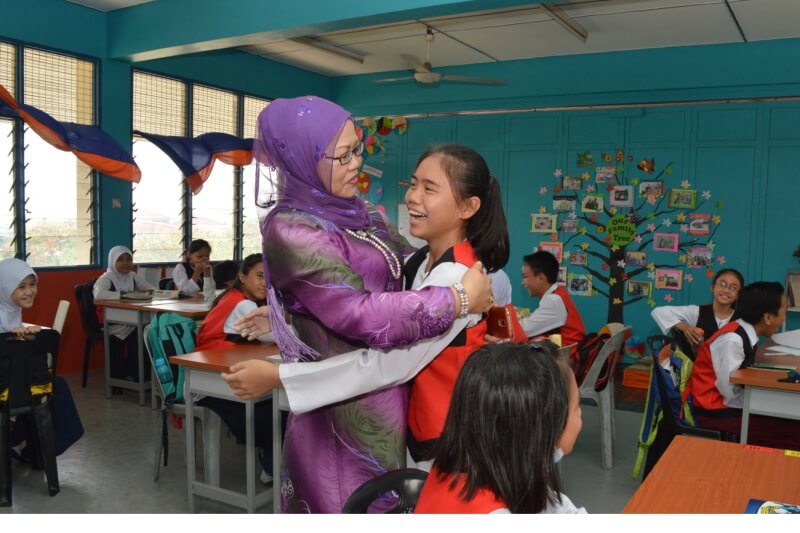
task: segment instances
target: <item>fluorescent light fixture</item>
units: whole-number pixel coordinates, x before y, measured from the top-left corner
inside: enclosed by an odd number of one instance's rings
[[[343,58],[363,64],[366,55],[350,49],[339,46],[323,40],[317,37],[309,36],[305,36],[301,37],[290,38],[289,41],[308,46],[331,53]]]
[[[560,7],[553,3],[541,3],[541,7],[549,13],[551,17],[583,41],[585,42],[588,37],[588,31],[577,22],[562,11]]]

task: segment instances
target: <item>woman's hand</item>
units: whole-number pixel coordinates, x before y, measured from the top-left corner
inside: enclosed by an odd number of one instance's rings
[[[690,325],[684,322],[680,322],[674,326],[675,328],[682,332],[684,336],[689,342],[692,347],[696,349],[704,340],[704,334],[702,329]]]
[[[234,322],[234,329],[239,332],[242,336],[248,340],[253,340],[261,336],[271,332],[271,322],[269,318],[269,310],[268,306],[261,306]]]
[[[487,334],[484,335],[484,340],[486,344],[491,344],[504,343],[511,342],[511,339],[506,339],[497,337]]]
[[[280,387],[281,383],[277,365],[265,360],[249,360],[234,364],[227,373],[221,373],[222,377],[228,384],[236,395],[242,399],[247,400],[259,397],[276,388]]]
[[[478,261],[465,273],[460,281],[467,293],[469,302],[469,311],[472,313],[480,313],[488,311],[495,304],[491,287],[491,278],[483,272],[482,262]]]
[[[10,329],[10,332],[14,334],[19,337],[22,337],[26,335],[32,335],[37,333],[41,331],[41,326],[35,325],[30,325],[28,326],[22,326]]]

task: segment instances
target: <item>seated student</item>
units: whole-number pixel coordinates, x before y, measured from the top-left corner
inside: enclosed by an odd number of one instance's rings
[[[204,293],[205,303],[211,307],[218,294],[231,287],[238,277],[239,269],[239,265],[237,261],[227,260],[219,263],[213,267],[213,277],[214,283],[213,288],[211,283],[204,285]]]
[[[562,456],[571,452],[582,425],[578,388],[573,373],[566,364],[558,360],[555,344],[546,342],[527,344],[496,344],[483,346],[467,360],[457,380],[443,432],[435,447],[435,459],[416,506],[415,513],[586,513],[585,509],[576,507],[560,490],[557,463]]]
[[[775,282],[757,282],[746,286],[740,292],[737,307],[740,318],[725,325],[703,343],[698,351],[691,376],[684,394],[691,403],[697,423],[701,427],[719,430],[737,435],[737,441],[740,433],[744,391],[742,386],[729,383],[730,374],[741,367],[750,365],[754,361],[758,336],[771,337],[786,319],[787,301],[782,284]],[[776,448],[800,450],[800,421],[751,414],[749,418],[748,443]]]
[[[200,292],[205,286],[204,279],[212,277],[212,268],[210,264],[211,246],[206,240],[200,239],[196,239],[191,242],[188,249],[184,253],[182,261],[175,266],[172,275],[176,288],[181,292],[187,294],[194,294]],[[214,287],[213,278],[210,282],[210,287]]]
[[[532,314],[521,321],[522,326],[529,338],[542,335],[549,335],[560,333],[563,347],[578,343],[587,335],[582,319],[567,290],[556,283],[559,269],[558,261],[551,253],[544,251],[538,251],[523,258],[522,275],[522,284],[528,291],[529,295],[540,298],[539,306]]]
[[[21,336],[36,334],[41,330],[40,326],[33,325],[25,326],[22,321],[22,310],[32,308],[38,292],[38,277],[28,264],[20,259],[13,258],[0,261],[0,333],[11,333]],[[54,445],[56,455],[60,455],[83,435],[84,430],[67,382],[61,376],[53,376],[53,393],[52,397]],[[26,446],[28,437],[33,429],[33,422],[28,415],[16,417],[10,437],[14,457],[25,462],[30,461],[29,451]]]
[[[721,327],[738,318],[736,311],[736,303],[740,290],[744,285],[744,278],[739,272],[733,269],[723,269],[716,273],[712,281],[711,290],[713,297],[712,303],[703,305],[675,306],[665,306],[657,307],[652,310],[651,315],[658,326],[666,336],[673,327],[681,331],[693,350],[697,350],[705,338],[709,338]]]
[[[134,265],[131,250],[123,246],[115,246],[109,251],[107,271],[96,280],[93,289],[94,300],[104,300],[117,299],[129,292],[152,292],[156,288],[132,270]],[[135,333],[136,327],[132,325],[120,324],[110,324],[109,333],[114,344],[124,343],[125,349],[122,357],[111,357],[111,376],[117,378],[138,381],[138,337]],[[149,365],[145,365],[146,380],[149,375]],[[112,349],[112,355],[118,351]]]
[[[266,287],[263,274],[262,254],[252,254],[243,261],[241,271],[230,287],[215,300],[212,308],[200,326],[195,349],[202,350],[223,346],[233,346],[247,341],[233,327],[234,322],[262,305],[266,305]],[[263,471],[261,477],[262,482],[267,483],[272,481],[272,401],[268,399],[255,404],[254,414],[255,422],[255,445],[262,448],[261,458]],[[195,403],[208,407],[218,414],[238,440],[243,442],[246,436],[245,407],[243,403],[212,397],[204,397]],[[268,333],[256,338],[256,342],[272,342],[272,333]]]

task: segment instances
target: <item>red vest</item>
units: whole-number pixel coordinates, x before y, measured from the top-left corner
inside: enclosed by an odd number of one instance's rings
[[[438,438],[443,428],[456,379],[466,359],[476,350],[485,344],[484,337],[487,327],[484,319],[461,334],[416,376],[412,386],[409,406],[408,423],[415,441],[422,442]],[[454,262],[470,267],[477,261],[469,241],[464,241],[451,249]],[[518,342],[525,342],[527,338],[518,321],[514,320],[515,335],[514,340]]]
[[[565,324],[546,333],[545,335],[560,334],[562,339],[561,346],[567,346],[576,344],[586,337],[586,330],[580,314],[566,289],[560,285],[551,293],[561,298],[566,309],[567,315]]]
[[[243,293],[237,289],[231,289],[210,311],[201,324],[198,333],[196,345],[196,350],[202,350],[224,346],[233,346],[237,344],[226,339],[226,334],[224,331],[224,324],[229,315],[231,314],[238,303],[246,299]]]
[[[507,508],[507,504],[488,489],[479,489],[471,500],[465,501],[459,496],[465,484],[465,475],[459,476],[457,486],[451,489],[450,485],[453,480],[453,475],[448,475],[442,479],[440,474],[434,465],[428,476],[416,505],[414,512],[422,514],[486,514],[502,508]]]
[[[741,325],[737,322],[730,322],[717,331],[700,346],[697,353],[691,376],[683,395],[684,401],[691,393],[693,406],[706,410],[726,409],[723,398],[716,386],[717,376],[714,370],[709,346],[721,335],[735,332]]]

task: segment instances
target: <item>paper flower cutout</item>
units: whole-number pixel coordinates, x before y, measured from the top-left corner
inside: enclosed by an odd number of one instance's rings
[[[590,179],[590,175],[589,172],[584,172],[583,174],[582,172],[581,178],[585,181]]]
[[[609,286],[612,286],[616,285],[617,281],[615,277],[610,277],[608,282]]]
[[[391,133],[393,125],[393,120],[388,117],[381,117],[378,122],[378,128],[377,130],[378,134],[385,136]]]
[[[586,227],[584,226],[580,226],[578,232],[585,235],[587,232],[588,231]]]
[[[664,226],[668,228],[672,225],[672,221],[668,218],[665,218],[662,223],[663,225]]]
[[[714,276],[714,271],[710,269],[706,271],[706,276],[709,278],[713,278]]]
[[[563,254],[563,259],[568,260],[569,260],[571,256],[571,252],[567,251],[566,250]]]
[[[709,200],[710,199],[712,195],[710,191],[706,190],[702,192],[702,196],[705,200]]]
[[[610,235],[606,235],[604,238],[604,242],[606,243],[610,243],[612,241],[612,237]]]
[[[683,233],[688,233],[689,229],[689,225],[685,224],[682,224],[680,227],[680,231]]]
[[[550,240],[554,242],[558,241],[558,237],[557,233],[552,233],[550,236]]]
[[[406,133],[408,126],[407,119],[402,116],[397,116],[392,119],[393,124],[393,128],[396,129],[399,135],[402,135]]]
[[[654,195],[648,195],[647,198],[647,203],[651,205],[654,205],[656,202],[656,196]]]
[[[556,193],[560,193],[562,190],[563,189],[559,186],[555,186],[553,189],[553,192]]]
[[[726,262],[725,256],[720,256],[716,258],[719,265],[724,265]]]
[[[620,298],[614,298],[613,302],[611,302],[615,305],[619,305],[623,303],[622,302]]]
[[[676,219],[678,222],[682,222],[686,220],[686,214],[684,213],[679,213],[676,215]]]
[[[621,248],[618,245],[614,244],[611,248],[612,251],[617,251]]]
[[[654,299],[650,298],[648,298],[647,303],[650,307],[655,307],[656,303]]]
[[[572,211],[567,215],[569,219],[575,220],[577,217],[577,215],[575,211]]]
[[[654,263],[652,262],[651,262],[647,264],[646,268],[649,270],[654,271],[655,269],[656,268]]]
[[[689,189],[690,187],[690,182],[687,180],[683,180],[681,183],[681,187],[684,189]]]
[[[556,169],[554,172],[554,177],[558,178],[562,176],[562,170],[560,169]]]
[[[612,161],[612,157],[611,155],[606,153],[602,153],[601,156],[602,160],[606,162],[610,162]]]
[[[589,248],[589,244],[588,242],[584,242],[579,246],[584,250],[585,250]]]
[[[647,225],[647,230],[651,232],[654,232],[656,228],[654,224],[651,223]]]
[[[679,254],[678,261],[681,263],[685,263],[687,259],[687,257],[685,254],[681,254],[680,256]]]
[[[631,184],[635,186],[636,185],[638,185],[639,181],[639,179],[638,178],[634,178],[631,180]]]
[[[712,217],[712,221],[716,224],[720,224],[721,222],[721,217],[718,215],[716,215]]]
[[[627,274],[623,272],[620,277],[623,281],[627,281],[628,280],[628,276]]]
[[[595,185],[588,185],[586,190],[587,190],[588,193],[591,193],[595,191]]]
[[[605,231],[605,230],[604,226],[601,225],[596,227],[596,231],[599,233],[604,233]]]
[[[665,302],[669,303],[673,301],[673,296],[670,294],[666,294],[663,298]]]
[[[362,195],[368,193],[370,189],[371,184],[371,180],[370,176],[366,173],[362,171],[359,171],[356,184],[357,188]]]
[[[709,240],[707,244],[706,243],[706,247],[713,251],[715,249],[716,245],[716,244],[713,240]]]
[[[538,211],[539,211],[540,214],[546,214],[547,210],[548,209],[544,206],[541,206]]]
[[[718,201],[717,203],[716,201],[715,207],[718,209],[724,209],[724,203],[720,201]]]
[[[625,260],[619,260],[617,263],[618,267],[622,268],[623,270],[626,266],[626,264]]]
[[[690,273],[685,273],[684,276],[684,280],[691,283],[693,280],[694,279],[692,274]]]
[[[366,131],[367,138],[368,137],[375,134],[377,130],[377,124],[375,120],[371,118],[367,118],[362,121],[362,126]]]
[[[641,235],[637,235],[634,237],[634,241],[637,243],[641,243],[642,239],[642,237]]]
[[[654,270],[652,270],[647,273],[647,277],[652,280],[654,280],[656,275]]]
[[[546,195],[548,191],[547,187],[541,187],[539,190],[539,194],[542,195]]]
[[[599,217],[598,217],[597,213],[595,213],[591,215],[590,220],[594,222],[596,222],[597,221]]]
[[[606,270],[608,269],[608,264],[606,263],[602,263],[601,265],[601,269],[605,271]]]
[[[609,210],[609,212],[612,216],[616,214],[617,212],[617,208],[614,206],[612,206]]]

